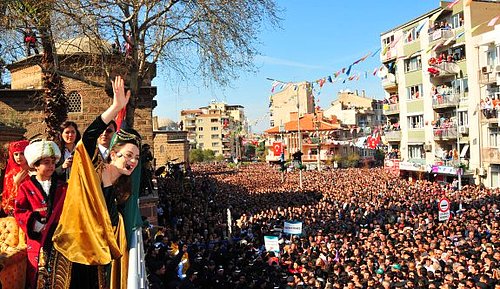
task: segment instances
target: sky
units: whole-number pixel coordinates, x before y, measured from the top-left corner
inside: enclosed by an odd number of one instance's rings
[[[253,73],[243,73],[227,87],[204,87],[201,79],[196,79],[174,84],[159,72],[153,83],[158,87],[156,99],[158,104],[152,115],[169,118],[177,122],[180,120],[180,111],[184,109],[193,109],[205,106],[212,100],[222,101],[231,104],[242,105],[253,132],[260,133],[269,127],[269,99],[271,95],[272,82],[266,78],[289,82],[314,81],[330,75],[366,55],[380,48],[380,34],[439,7],[439,0],[413,0],[349,1],[327,0],[277,0],[277,5],[282,9],[280,16],[282,20],[279,28],[272,28],[268,24],[260,33],[256,47],[260,53],[254,60],[257,71]],[[379,53],[352,67],[351,75],[357,73],[361,76],[358,81],[327,83],[320,89],[318,85],[315,94],[317,105],[324,109],[328,108],[340,90],[365,90],[366,96],[382,100],[384,94],[380,79],[370,74],[381,65]],[[364,71],[368,71],[366,79]]]

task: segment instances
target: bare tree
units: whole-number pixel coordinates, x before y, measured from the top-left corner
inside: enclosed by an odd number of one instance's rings
[[[278,9],[272,0],[102,0],[59,0],[54,3],[54,12],[68,18],[64,21],[79,33],[97,39],[101,39],[115,44],[115,49],[124,44],[122,52],[127,69],[129,84],[133,97],[127,110],[127,123],[133,127],[133,116],[140,90],[151,71],[157,63],[164,69],[169,69],[181,75],[200,75],[207,81],[225,85],[238,76],[239,70],[248,70],[253,68],[253,58],[258,52],[255,47],[258,32],[265,25],[278,26]],[[110,67],[103,67],[104,72],[109,74],[114,70]],[[109,53],[109,49],[104,49],[102,53]],[[108,65],[113,62],[102,63]]]
[[[11,35],[20,39],[25,43],[24,35],[28,29],[35,29],[39,32],[43,53],[41,61],[42,73],[42,79],[44,90],[44,109],[47,138],[56,140],[59,133],[59,126],[67,119],[67,100],[65,95],[63,82],[61,77],[57,72],[57,55],[54,50],[54,38],[52,37],[51,22],[51,17],[53,9],[53,2],[48,0],[47,1],[25,0],[4,0],[0,6],[0,29],[6,32],[11,32]],[[9,50],[19,53],[19,46],[18,49]],[[10,55],[15,58],[15,53]],[[19,43],[14,40],[13,43]]]

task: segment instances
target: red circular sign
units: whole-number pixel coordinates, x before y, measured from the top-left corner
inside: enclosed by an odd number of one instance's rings
[[[439,201],[438,206],[439,211],[444,212],[446,212],[450,210],[450,203],[448,199],[444,198],[443,198]]]

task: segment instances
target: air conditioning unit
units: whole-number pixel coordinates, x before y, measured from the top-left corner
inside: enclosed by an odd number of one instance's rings
[[[427,152],[431,152],[432,150],[432,145],[430,144],[426,144],[428,145],[424,145],[424,150]]]
[[[459,133],[463,135],[468,135],[469,132],[469,128],[465,126],[460,126],[459,129]]]
[[[487,172],[485,168],[482,167],[477,169],[477,174],[480,176],[486,176]]]
[[[481,70],[483,74],[490,73],[491,71],[491,67],[489,66],[483,66],[481,69]]]

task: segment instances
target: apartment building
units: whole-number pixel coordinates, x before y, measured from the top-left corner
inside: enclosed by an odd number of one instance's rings
[[[386,103],[383,110],[387,118],[384,140],[390,150],[400,157],[399,170],[401,174],[419,178],[427,178],[448,182],[458,178],[463,183],[483,183],[491,187],[491,169],[485,170],[485,159],[481,157],[483,138],[489,132],[487,121],[481,122],[480,100],[488,88],[477,80],[481,74],[478,60],[485,57],[484,64],[494,60],[487,60],[488,51],[497,51],[491,47],[498,46],[498,25],[491,27],[486,24],[500,13],[500,4],[496,1],[460,1],[453,6],[443,0],[437,8],[423,15],[381,34],[381,60],[383,64],[379,72],[386,95]],[[489,39],[496,39],[493,44],[481,35],[492,34]],[[494,61],[498,62],[498,51],[495,57]],[[478,46],[481,41],[489,44]],[[491,83],[491,87],[498,85]]]
[[[476,129],[481,133],[480,143],[481,151],[479,163],[481,164],[478,170],[478,174],[484,178],[484,184],[490,187],[500,187],[500,130],[499,126],[500,118],[500,35],[500,25],[496,25],[493,30],[483,33],[474,37],[471,46],[478,52],[478,62],[472,63],[470,69],[478,73],[470,76],[470,82],[480,83],[478,86],[471,87],[470,92],[479,96],[479,112],[480,124],[476,127],[470,127],[469,129]]]
[[[382,109],[383,106],[382,101],[366,97],[364,89],[359,96],[358,91],[353,92],[347,91],[342,91],[338,93],[337,99],[332,102],[330,107],[324,111],[325,118],[335,116],[343,125],[350,126],[354,126],[364,128],[374,128],[379,126],[385,124],[385,116]]]
[[[314,97],[312,93],[312,83],[308,82],[283,84],[283,88],[276,88],[281,90],[271,96],[269,109],[270,115],[270,127],[279,126],[291,121],[290,114],[292,112],[298,112],[299,117],[308,114],[314,113]]]
[[[217,102],[213,101],[207,106],[196,109],[182,110],[181,115],[182,129],[188,132],[187,136],[191,148],[206,149],[212,150],[217,154],[227,157],[241,157],[241,137],[247,133],[247,124],[243,106],[239,105],[229,105],[222,102]]]

